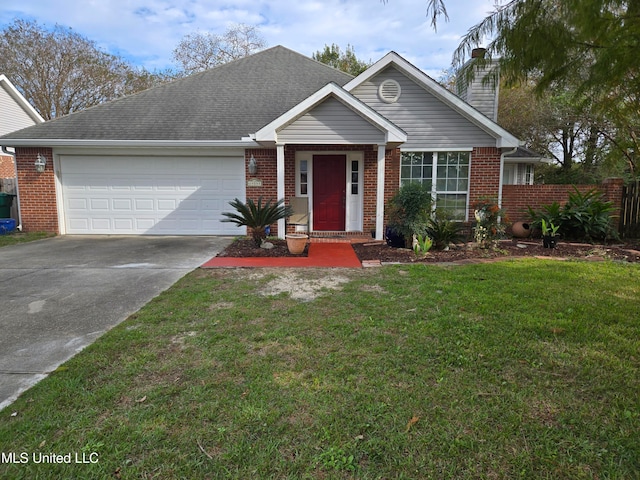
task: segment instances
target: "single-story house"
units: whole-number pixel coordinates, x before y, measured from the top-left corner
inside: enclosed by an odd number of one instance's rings
[[[46,230],[62,234],[143,234],[234,235],[240,232],[234,224],[221,222],[231,200],[263,197],[307,204],[308,225],[298,226],[281,222],[271,230],[282,236],[286,229],[307,228],[312,232],[374,233],[379,240],[383,236],[386,203],[403,182],[421,181],[431,185],[437,206],[447,208],[464,220],[473,219],[473,204],[482,197],[500,198],[507,155],[516,151],[521,142],[490,118],[496,107],[485,99],[475,107],[456,96],[393,51],[355,78],[279,45],[253,55],[160,86],[1,137],[0,144],[15,147],[23,230]]]

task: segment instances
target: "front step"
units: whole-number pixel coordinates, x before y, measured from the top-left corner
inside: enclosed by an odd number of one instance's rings
[[[315,243],[364,243],[372,240],[371,236],[367,236],[364,232],[338,232],[318,231],[310,232],[310,242]]]

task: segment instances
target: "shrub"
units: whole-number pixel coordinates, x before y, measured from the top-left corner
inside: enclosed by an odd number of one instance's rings
[[[451,244],[463,243],[464,237],[462,233],[463,225],[461,222],[452,220],[450,216],[444,211],[437,209],[434,215],[428,220],[426,230],[427,235],[432,239],[434,249],[441,250],[446,248]]]
[[[257,247],[261,245],[262,241],[266,238],[265,228],[281,219],[287,217],[293,214],[290,206],[285,206],[283,198],[274,203],[270,200],[263,205],[263,198],[259,197],[257,204],[250,199],[247,200],[246,204],[237,198],[228,203],[236,209],[237,213],[229,212],[223,212],[222,215],[226,217],[222,222],[229,222],[237,224],[239,226],[248,226],[251,230],[251,234]]]
[[[558,233],[564,238],[568,239],[592,242],[596,240],[604,241],[611,238],[619,238],[613,227],[613,220],[611,213],[615,210],[612,202],[603,200],[603,194],[596,189],[592,189],[584,193],[580,192],[574,185],[574,192],[570,194],[567,203],[562,207],[556,202],[541,207],[541,211],[536,212],[530,207],[528,208],[533,228],[540,228],[543,218],[547,224],[553,223],[559,227]]]
[[[405,242],[411,240],[414,235],[423,235],[427,234],[427,226],[431,213],[431,189],[421,183],[415,182],[411,182],[403,185],[390,200],[387,207],[388,217],[388,226],[396,232],[404,236]]]
[[[476,222],[474,229],[474,238],[476,242],[484,246],[499,239],[504,237],[506,228],[508,221],[505,211],[501,209],[496,200],[492,199],[482,199],[474,206]]]

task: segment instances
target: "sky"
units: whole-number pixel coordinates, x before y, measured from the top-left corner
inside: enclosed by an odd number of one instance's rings
[[[240,23],[257,26],[268,46],[282,45],[310,57],[326,45],[336,44],[343,50],[352,45],[358,59],[375,62],[390,51],[394,51],[435,79],[450,66],[453,52],[468,29],[483,19],[493,10],[495,0],[446,0],[449,22],[441,18],[435,32],[427,15],[427,0],[271,0],[267,1],[257,0],[2,0],[0,7],[0,30],[18,18],[35,21],[49,28],[57,24],[71,28],[77,33],[95,42],[100,49],[123,57],[133,64],[152,71],[178,67],[171,58],[173,50],[185,35],[197,32],[223,33],[231,25]]]

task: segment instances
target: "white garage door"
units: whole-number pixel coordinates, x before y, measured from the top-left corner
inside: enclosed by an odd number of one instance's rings
[[[245,199],[244,178],[244,163],[242,157],[141,157],[61,155],[60,166],[63,203],[63,219],[67,234],[225,235],[245,234],[245,230],[231,223],[221,223],[221,212],[233,210],[227,203],[235,198]]]

